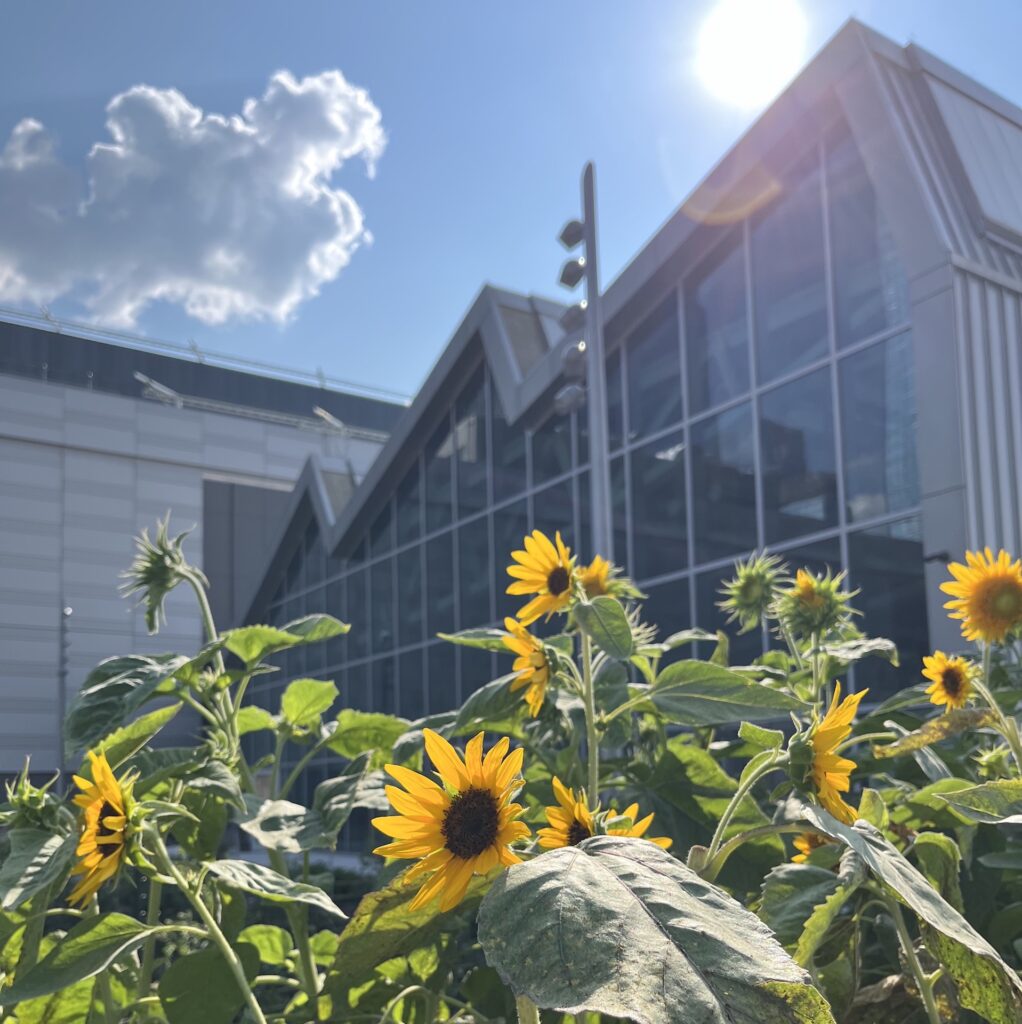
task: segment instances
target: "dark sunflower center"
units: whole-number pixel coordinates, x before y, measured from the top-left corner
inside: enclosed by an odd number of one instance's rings
[[[990,597],[992,608],[997,615],[1007,619],[1017,618],[1022,612],[1022,594],[1014,584],[1009,582],[1000,585],[993,588]]]
[[[548,574],[547,581],[547,588],[552,595],[558,596],[568,589],[570,582],[569,572],[562,566],[558,565]]]
[[[951,697],[957,697],[961,692],[963,686],[964,680],[963,674],[959,668],[954,666],[950,666],[944,669],[942,680],[942,684],[947,695]]]
[[[590,837],[592,833],[584,824],[576,820],[573,820],[567,834],[567,842],[569,846],[576,846],[586,839]]]
[[[490,791],[473,787],[455,797],[445,814],[441,828],[446,847],[454,856],[464,859],[470,859],[479,855],[496,841],[498,830],[499,809],[496,799]]]

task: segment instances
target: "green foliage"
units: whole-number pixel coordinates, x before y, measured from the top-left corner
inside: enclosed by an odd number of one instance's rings
[[[285,876],[265,866],[241,860],[223,859],[207,863],[206,867],[211,875],[215,876],[229,887],[277,904],[300,903],[320,910],[334,917],[343,919],[347,915],[319,888],[308,884],[293,882]]]
[[[15,910],[37,894],[63,884],[72,866],[78,836],[54,833],[34,828],[15,828],[8,833],[10,850],[0,869],[0,909],[6,911]]]
[[[619,660],[626,660],[633,652],[633,637],[631,627],[620,603],[610,596],[599,596],[588,602],[581,602],[575,607],[574,614],[580,629],[587,634],[596,646],[610,657]]]
[[[244,1002],[244,994],[221,952],[213,947],[208,947],[175,960],[160,978],[158,988],[160,1003],[170,1024],[194,1024],[197,1020],[207,1024],[231,1024]],[[242,963],[246,977],[255,978],[261,955],[255,946],[240,940],[233,946]]]

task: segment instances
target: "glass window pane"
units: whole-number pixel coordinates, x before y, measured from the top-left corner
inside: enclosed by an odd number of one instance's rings
[[[816,574],[825,574],[828,570],[835,575],[842,570],[842,560],[839,540],[835,537],[800,545],[776,552],[788,565],[793,575],[799,568],[805,568]]]
[[[490,595],[492,591],[489,530],[487,517],[483,516],[463,525],[458,531],[459,561],[460,628],[473,628],[491,623]]]
[[[494,533],[493,554],[496,584],[496,620],[502,623],[505,616],[514,616],[526,601],[526,597],[506,595],[506,588],[513,580],[507,575],[506,568],[512,563],[511,552],[522,548],[525,535],[528,531],[527,502],[523,499],[510,505],[495,510],[493,515]]]
[[[326,589],[326,601],[325,612],[345,622],[349,621],[347,608],[346,591],[346,581],[342,579],[329,583]],[[340,665],[345,661],[349,646],[347,635],[341,635],[330,639],[326,642],[327,660],[330,665]]]
[[[435,432],[427,446],[425,464],[426,508],[426,527],[429,532],[442,528],[450,524],[452,520],[452,488],[453,482],[452,467],[453,445],[449,422],[446,418]]]
[[[634,529],[633,574],[638,579],[661,575],[687,566],[684,447],[684,436],[680,431],[631,452],[632,517]]]
[[[572,463],[571,440],[571,417],[554,413],[532,434],[533,472],[533,484],[538,486],[570,471]]]
[[[575,545],[573,482],[570,478],[536,493],[533,499],[533,518],[534,528],[538,529],[552,539],[560,532],[563,542],[574,550]]]
[[[368,653],[369,627],[366,574],[365,570],[357,570],[348,577],[348,615],[351,628],[347,636],[350,649],[350,657],[356,659],[364,656]]]
[[[370,674],[372,682],[372,697],[374,710],[389,714],[396,714],[396,667],[394,655],[376,659],[370,663]]]
[[[836,462],[832,414],[830,371],[824,368],[765,394],[760,403],[762,462],[765,524],[765,540],[768,544],[827,528],[837,524]]]
[[[751,405],[745,404],[694,424],[691,429],[693,488],[693,526],[695,541],[695,557],[697,562],[711,561],[753,549],[757,546],[753,428]]]
[[[455,443],[458,465],[457,480],[459,517],[463,517],[486,507],[488,470],[487,453],[485,379],[481,366],[457,400],[455,411]]]
[[[696,582],[696,596],[697,600],[696,623],[700,628],[713,632],[721,630],[729,637],[729,665],[747,665],[763,653],[763,631],[757,628],[740,635],[738,622],[727,624],[727,615],[716,605],[723,599],[719,592],[723,579],[730,579],[733,574],[729,568],[719,568],[698,575]],[[699,657],[709,657],[713,652],[715,645],[709,642],[699,642],[698,651]]]
[[[845,345],[861,340],[907,321],[909,316],[907,280],[888,225],[879,208],[873,187],[857,147],[845,125],[828,139],[827,152],[828,193],[835,290],[835,312],[838,344]]]
[[[431,636],[439,632],[450,632],[455,628],[454,612],[453,540],[451,532],[446,532],[430,540],[427,545],[427,632]]]
[[[870,688],[869,703],[881,700],[905,686],[921,681],[922,657],[928,653],[928,626],[921,526],[917,516],[896,523],[848,534],[850,586],[861,589],[851,603],[863,613],[856,623],[867,635],[887,637],[898,646],[901,668],[895,668],[879,658],[866,659],[856,666],[856,688]]]
[[[460,664],[461,678],[460,682],[461,690],[461,700],[463,701],[472,693],[495,678],[494,657],[490,652],[478,649],[466,647],[457,647]]]
[[[399,658],[399,691],[398,714],[413,721],[425,715],[425,682],[423,674],[423,650],[417,650],[401,654]]]
[[[399,640],[401,645],[420,643],[423,638],[423,602],[424,598],[421,562],[422,552],[421,546],[417,545],[401,553],[397,558],[398,578],[398,613]]]
[[[519,422],[513,427],[507,423],[497,389],[491,386],[491,401],[493,465],[493,486],[494,500],[498,502],[522,493],[526,488],[526,435]]]
[[[304,672],[314,676],[319,676],[327,666],[327,645],[324,641],[304,645],[305,651],[305,659]],[[315,614],[324,613],[326,606],[326,593],[324,587],[316,587],[307,594],[305,600],[305,614]]]
[[[691,627],[692,623],[688,579],[682,578],[643,588],[648,597],[643,604],[642,621],[658,627],[657,639],[662,640],[674,633]]]
[[[447,642],[438,642],[430,645],[427,649],[428,683],[428,713],[434,714],[451,710],[458,706],[456,687],[455,646]]]
[[[307,530],[304,541],[304,555],[306,579],[306,585],[311,585],[320,582],[324,575],[324,555],[320,531],[317,523],[313,522]]]
[[[393,558],[388,558],[371,566],[372,610],[372,648],[374,653],[391,649],[394,645],[393,599],[394,595],[393,580]]]
[[[627,506],[627,495],[626,456],[622,455],[610,461],[610,482],[612,511],[613,553],[615,563],[624,566],[628,575],[634,577],[635,573],[632,567],[632,555],[629,546],[630,535],[628,527]],[[584,506],[587,516],[592,509],[588,499]]]
[[[635,439],[654,433],[680,420],[682,415],[680,351],[677,316],[677,297],[673,292],[642,325],[628,337],[625,348],[625,357],[627,361],[629,437]]]
[[[405,476],[398,488],[396,500],[397,539],[399,546],[417,540],[420,535],[422,525],[420,464],[418,458]]]
[[[685,283],[685,309],[687,368],[690,408],[692,413],[713,407],[749,391],[749,359],[746,312],[746,276],[742,235],[738,233]]]
[[[392,511],[389,501],[380,512],[373,524],[370,533],[370,556],[375,557],[387,553],[393,549]]]
[[[852,522],[911,508],[919,503],[919,485],[916,452],[916,413],[914,360],[911,334],[907,332],[841,360],[839,364],[847,518]]]
[[[797,179],[787,186],[779,199],[755,221],[752,231],[752,255],[757,373],[761,382],[769,381],[823,357],[828,351],[822,208],[819,170],[815,152]]]
[[[341,697],[344,706],[359,710],[372,710],[368,680],[368,668],[366,664],[362,664],[348,666],[345,671],[346,691],[342,691]]]
[[[608,445],[611,450],[616,450],[624,444],[623,378],[622,371],[622,353],[619,348],[608,356],[606,362],[606,377],[608,428]]]

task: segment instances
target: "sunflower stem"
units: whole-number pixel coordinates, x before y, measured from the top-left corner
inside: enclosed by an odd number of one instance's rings
[[[596,726],[596,713],[592,658],[592,648],[590,639],[586,633],[581,632],[581,648],[584,694],[583,693],[586,731],[588,769],[587,774],[587,796],[590,807],[596,807],[599,799],[599,749]]]
[[[721,816],[707,852],[707,864],[711,863],[719,852],[722,846],[726,829],[741,803],[759,780],[771,771],[779,767],[777,760],[773,759],[766,762],[758,769],[752,772],[749,777],[739,784],[728,805]]]
[[[156,935],[151,935],[146,938],[143,947],[143,952],[138,984],[136,992],[136,1000],[140,1001],[149,995],[155,959]],[[150,879],[146,920],[148,927],[159,926],[162,892],[162,884],[155,878]]]
[[[292,903],[288,903],[284,907],[292,937],[299,954],[299,973],[303,988],[310,1002],[314,1020],[319,1021],[318,978],[308,932],[308,920],[304,909]],[[285,877],[290,878],[286,860],[280,850],[268,850],[271,867]]]
[[[242,963],[199,893],[194,891],[172,860],[160,834],[153,829],[148,829],[147,833],[152,841],[157,859],[162,862],[162,866],[194,908],[208,931],[210,939],[217,945],[236,981],[253,1018],[259,1024],[267,1024],[264,1014],[249,984]]]
[[[538,1007],[525,995],[516,996],[516,1006],[519,1024],[540,1024],[540,1019]]]
[[[1014,719],[1009,719],[1004,713],[989,687],[991,666],[991,644],[983,644],[982,667],[982,683],[978,680],[973,680],[973,686],[987,704],[996,718],[998,730],[1006,740],[1011,750],[1018,772],[1022,776],[1022,744],[1017,723]]]
[[[789,834],[798,834],[808,831],[809,827],[805,824],[787,823],[780,823],[760,826],[735,835],[721,845],[718,851],[707,862],[700,874],[707,882],[714,882],[730,856],[744,843],[772,835]]]
[[[929,976],[923,971],[917,955],[900,906],[895,899],[885,893],[883,897],[884,903],[894,923],[906,960],[920,993],[930,1024],[942,1024],[941,1017],[937,1007],[933,992],[933,984]]]

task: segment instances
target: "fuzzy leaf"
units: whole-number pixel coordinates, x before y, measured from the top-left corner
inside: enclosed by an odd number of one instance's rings
[[[792,946],[799,940],[806,922],[812,914],[814,909],[821,904],[839,888],[839,880],[833,871],[812,864],[788,862],[775,867],[764,879],[759,916],[771,929],[783,945]]]
[[[379,750],[390,752],[398,738],[407,730],[409,724],[407,720],[383,713],[344,709],[337,716],[336,725],[326,745],[329,749],[345,758],[353,758],[366,751]]]
[[[915,751],[967,731],[971,731],[993,724],[993,713],[988,709],[956,709],[950,712],[930,720],[920,727],[890,744],[875,746],[873,750],[874,755],[881,758],[888,758]]]
[[[224,644],[226,648],[249,666],[256,664],[272,653],[287,649],[303,642],[302,637],[287,631],[264,625],[250,625],[231,630],[223,635]]]
[[[257,896],[272,903],[285,904],[289,902],[298,902],[321,910],[338,918],[345,919],[346,915],[322,890],[314,886],[295,882],[265,866],[241,860],[225,859],[207,862],[206,869],[229,887]]]
[[[278,966],[285,964],[293,949],[294,943],[289,933],[281,927],[268,924],[254,924],[244,929],[238,936],[238,942],[248,943],[258,951],[260,961],[267,964]]]
[[[480,628],[478,629],[469,629],[454,633],[438,633],[437,636],[441,639],[458,645],[471,647],[493,652],[507,654],[511,653],[503,641],[508,634],[502,630],[490,628]]]
[[[237,720],[239,735],[244,735],[251,732],[274,729],[275,723],[274,717],[268,710],[257,705],[246,705],[239,710]]]
[[[808,968],[846,902],[865,880],[865,871],[861,859],[849,850],[842,857],[837,877],[838,884],[835,890],[814,908],[805,922],[794,951],[794,957],[797,963]]]
[[[1022,779],[1006,779],[986,783],[943,796],[950,805],[973,821],[985,823],[1022,823]]]
[[[283,627],[284,631],[299,638],[301,643],[314,643],[329,639],[346,634],[350,631],[351,626],[327,614],[318,613],[305,616],[287,623]]]
[[[590,602],[579,602],[574,609],[574,617],[581,630],[588,635],[596,646],[610,657],[622,661],[630,657],[633,650],[633,638],[631,626],[620,603],[614,598],[607,596],[598,596]]]
[[[74,860],[77,843],[77,835],[66,836],[56,835],[36,828],[15,828],[8,833],[10,851],[0,870],[0,909],[7,911],[14,910],[43,890],[64,880]]]
[[[874,638],[863,637],[831,644],[820,645],[822,652],[843,662],[853,662],[872,654],[879,655],[897,667],[899,663],[897,647],[892,641],[884,638]]]
[[[180,702],[147,713],[111,733],[92,749],[97,753],[104,753],[112,769],[116,769],[142,749],[151,740],[176,716],[182,706]],[[86,778],[91,778],[91,763],[86,761],[79,770],[79,774]]]
[[[244,995],[229,966],[218,948],[212,946],[175,959],[160,977],[158,989],[160,1003],[170,1024],[231,1024],[244,1002]],[[242,964],[246,977],[253,978],[258,968],[259,955],[255,947],[244,942],[235,942],[233,946]]]
[[[315,725],[324,713],[328,711],[338,696],[337,686],[331,681],[324,681],[307,678],[296,679],[289,683],[281,698],[281,715],[294,728],[308,729]]]

